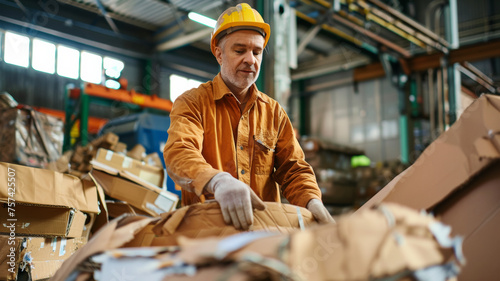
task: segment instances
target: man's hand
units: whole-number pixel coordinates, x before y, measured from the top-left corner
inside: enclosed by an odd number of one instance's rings
[[[335,223],[335,221],[329,213],[327,209],[325,207],[321,200],[315,199],[311,199],[308,203],[306,207],[313,215],[316,220],[321,224],[330,223]]]
[[[253,224],[253,207],[259,210],[263,210],[267,207],[262,200],[255,194],[251,188],[244,183],[236,179],[226,172],[221,172],[214,176],[206,185],[205,190],[214,194],[215,199],[220,205],[223,217],[226,224],[233,224],[235,228],[246,230]]]

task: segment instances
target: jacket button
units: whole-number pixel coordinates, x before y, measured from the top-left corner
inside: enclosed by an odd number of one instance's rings
[[[240,149],[243,150],[245,148],[242,146],[240,146]]]
[[[245,170],[241,170],[241,174],[245,174]]]

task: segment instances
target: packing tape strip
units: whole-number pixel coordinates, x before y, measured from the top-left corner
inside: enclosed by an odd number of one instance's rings
[[[299,224],[299,226],[302,231],[306,229],[305,228],[302,213],[301,215],[300,207],[296,207],[297,211],[298,220]]]

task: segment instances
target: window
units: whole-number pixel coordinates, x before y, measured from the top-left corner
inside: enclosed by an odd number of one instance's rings
[[[104,71],[105,77],[105,86],[109,88],[118,89],[120,88],[120,85],[118,81],[121,75],[121,71],[122,71],[124,67],[124,63],[122,61],[118,60],[108,57],[104,57],[103,62]]]
[[[55,53],[56,47],[54,44],[38,39],[33,39],[32,61],[32,65],[33,69],[51,74],[55,73]]]
[[[203,82],[192,79],[189,79],[185,77],[173,74],[171,75],[170,76],[170,99],[173,103],[174,102],[176,98],[186,91],[199,86]]]
[[[6,63],[7,63],[24,67],[28,67],[29,63],[29,49],[30,41],[28,37],[9,32],[5,32],[5,44],[4,59]]]
[[[57,51],[57,74],[61,76],[70,78],[77,79],[79,74],[79,57],[80,55],[78,50],[71,48],[59,45]]]
[[[98,55],[84,51],[82,51],[81,56],[81,79],[84,81],[97,84],[100,84],[102,80],[102,57]]]

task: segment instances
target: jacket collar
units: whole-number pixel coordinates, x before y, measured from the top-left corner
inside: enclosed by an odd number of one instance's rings
[[[220,73],[213,79],[214,95],[215,100],[218,100],[222,98],[227,95],[233,95],[223,80]],[[258,90],[254,82],[250,88],[250,92],[252,96],[256,95],[258,100],[263,101],[261,102],[269,103],[268,98],[268,97],[264,95]],[[251,97],[250,100],[252,99]]]

